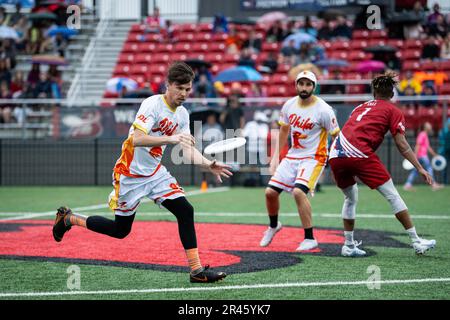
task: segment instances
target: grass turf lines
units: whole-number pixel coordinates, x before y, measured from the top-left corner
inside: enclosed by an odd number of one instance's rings
[[[51,226],[55,209],[61,205],[67,205],[73,208],[92,208],[79,213],[88,215],[97,214],[114,217],[105,204],[111,187],[0,187],[0,299],[280,299],[449,299],[450,249],[448,230],[450,226],[450,188],[434,192],[428,187],[417,187],[416,193],[400,191],[411,212],[419,235],[437,240],[437,247],[425,256],[416,256],[409,246],[409,239],[391,213],[388,205],[377,192],[361,186],[357,215],[355,238],[363,241],[363,248],[370,252],[370,256],[358,259],[340,257],[339,252],[342,230],[340,215],[343,197],[336,187],[328,186],[312,199],[313,219],[321,251],[303,254],[294,251],[303,236],[293,199],[288,195],[282,194],[280,220],[285,225],[268,248],[260,248],[258,243],[268,223],[263,188],[233,188],[214,193],[200,194],[188,187],[189,199],[195,209],[199,245],[202,263],[228,271],[229,275],[222,283],[205,285],[190,284],[184,255],[173,216],[152,203],[143,203],[139,210],[130,236],[123,240],[113,239],[77,228],[72,229],[58,245],[51,237]],[[74,264],[80,268],[80,291],[67,289],[68,267]],[[374,278],[374,270],[379,271],[379,278]]]

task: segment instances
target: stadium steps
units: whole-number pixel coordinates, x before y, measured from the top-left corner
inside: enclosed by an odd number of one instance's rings
[[[101,99],[105,89],[107,81],[111,78],[118,56],[127,37],[133,21],[112,21],[102,38],[90,39],[95,42],[94,55],[89,68],[85,68],[81,65],[82,55],[77,66],[77,74],[80,80],[78,84],[79,88],[78,93],[67,98],[74,102],[81,97],[84,100],[96,100]],[[75,52],[80,52],[84,49],[74,45],[71,49]]]

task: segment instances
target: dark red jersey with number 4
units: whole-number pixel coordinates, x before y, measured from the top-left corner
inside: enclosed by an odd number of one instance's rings
[[[394,137],[397,133],[405,134],[405,120],[401,111],[393,104],[385,100],[371,100],[356,107],[352,112],[348,120],[343,127],[341,132],[332,147],[330,158],[341,157],[346,157],[367,158],[376,151],[382,142],[386,133],[390,131]]]

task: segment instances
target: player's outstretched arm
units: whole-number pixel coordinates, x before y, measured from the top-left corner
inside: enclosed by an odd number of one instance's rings
[[[222,177],[228,178],[233,175],[230,171],[231,167],[215,160],[211,161],[204,157],[195,147],[191,146],[183,146],[184,157],[190,160],[194,164],[208,170],[215,175],[216,179],[222,184]]]
[[[147,135],[145,132],[135,127],[133,138],[133,145],[136,147],[152,147],[165,145],[172,144],[180,144],[184,146],[192,146],[195,142],[194,138],[188,134],[179,134],[171,136],[166,136],[156,137]]]
[[[426,182],[430,185],[433,183],[433,180],[429,173],[425,170],[419,162],[415,154],[411,148],[404,135],[400,133],[398,133],[394,136],[394,140],[398,149],[404,158],[405,158],[412,163],[414,167],[415,167]]]

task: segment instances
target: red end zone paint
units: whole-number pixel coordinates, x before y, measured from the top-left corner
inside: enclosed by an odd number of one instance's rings
[[[64,237],[63,242],[57,243],[52,238],[52,227],[53,221],[43,221],[29,220],[18,223],[13,221],[0,224],[0,256],[11,256],[61,258],[67,258],[93,260],[118,261],[128,263],[137,263],[157,265],[187,266],[186,257],[178,235],[178,228],[176,222],[135,222],[129,236],[123,240],[116,239],[74,226]],[[267,226],[263,225],[196,223],[196,229],[201,261],[216,266],[227,266],[240,263],[241,257],[228,251],[277,252],[294,253],[303,236],[303,229],[296,227],[284,227],[277,235],[269,247],[261,248],[259,242]],[[341,244],[343,240],[342,232],[337,230],[325,230],[315,229],[315,236],[320,244]]]

